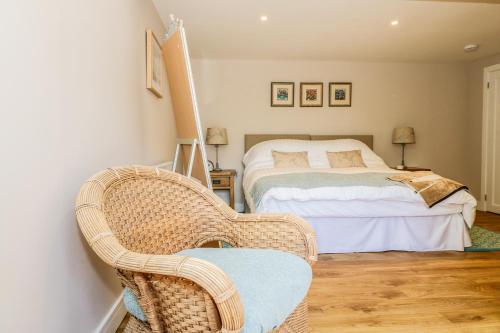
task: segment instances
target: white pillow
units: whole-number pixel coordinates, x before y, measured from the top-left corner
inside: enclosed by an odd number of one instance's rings
[[[272,150],[287,152],[307,151],[311,168],[330,168],[326,152],[350,151],[359,149],[362,153],[363,160],[367,167],[378,168],[387,166],[382,159],[371,150],[367,145],[360,141],[352,139],[324,140],[300,140],[280,139],[276,140],[265,141],[258,144],[249,149],[243,158],[243,163],[247,169],[254,168],[273,168],[274,165],[272,155]]]

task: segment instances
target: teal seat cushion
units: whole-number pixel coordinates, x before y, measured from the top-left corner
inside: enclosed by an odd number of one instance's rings
[[[281,251],[269,250],[232,248],[199,248],[181,251],[175,255],[188,256],[209,261],[223,270],[236,285],[244,307],[244,333],[261,333],[270,331],[283,323],[286,319],[302,301],[308,292],[312,278],[312,272],[309,264],[300,257]]]
[[[146,321],[146,318],[143,310],[134,294],[133,294],[129,288],[125,288],[123,300],[125,307],[129,313],[138,319],[142,321]]]

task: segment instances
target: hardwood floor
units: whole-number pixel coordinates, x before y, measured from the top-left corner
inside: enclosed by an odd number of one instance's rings
[[[423,253],[401,252],[334,254],[322,255],[314,268],[314,277],[309,297],[310,313],[311,332],[364,332],[426,332],[489,333],[500,332],[500,252],[437,252]],[[500,215],[479,212],[476,224],[500,232]]]
[[[310,327],[312,333],[349,333],[353,332],[366,333],[493,333],[500,332],[500,252],[436,252],[424,253],[402,252],[384,252],[380,253],[331,254],[321,255],[314,269],[314,277],[309,296]],[[500,215],[479,212],[476,224],[500,233]]]
[[[500,233],[500,215],[486,212],[478,212],[476,217],[475,224],[476,225],[481,226],[495,232]]]

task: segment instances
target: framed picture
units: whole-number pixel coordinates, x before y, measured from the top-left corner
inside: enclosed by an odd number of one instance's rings
[[[271,82],[271,107],[294,107],[294,82]]]
[[[319,82],[309,82],[307,83],[300,83],[300,107],[323,107],[323,83]]]
[[[329,107],[351,107],[352,95],[352,82],[329,82]]]
[[[147,79],[147,88],[154,93],[157,97],[161,98],[165,80],[164,73],[164,66],[161,46],[154,34],[149,28],[146,32],[146,51]]]

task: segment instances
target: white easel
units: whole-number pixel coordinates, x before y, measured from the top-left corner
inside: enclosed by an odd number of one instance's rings
[[[195,178],[199,180],[211,190],[212,184],[207,164],[208,159],[205,147],[205,143],[194,82],[186,36],[182,20],[170,15],[171,22],[168,29],[162,49],[165,62],[176,123],[178,138],[172,170],[177,171],[180,155],[183,154],[184,160],[187,164],[184,169],[187,177]],[[188,145],[192,147],[188,150]]]
[[[206,154],[204,138],[202,129],[198,103],[195,88],[186,36],[182,20],[170,15],[171,22],[165,35],[165,42],[162,48],[168,75],[170,88],[177,87],[177,93],[171,93],[172,101],[174,108],[174,115],[176,115],[176,124],[178,137],[172,170],[176,172],[181,152],[189,155],[189,159],[185,170],[187,177],[197,178],[199,180],[211,190],[212,186],[207,163],[208,159]],[[187,151],[187,145],[191,145],[191,151]],[[200,155],[196,156],[196,151],[200,151]],[[186,112],[183,114],[178,112]]]
[[[177,142],[174,159],[172,167],[172,171],[175,172],[177,171],[177,165],[180,153],[181,147],[183,145],[191,145],[191,151],[189,160],[188,165],[186,171],[186,175],[189,179],[191,177],[194,160],[196,151],[196,147],[198,143],[198,139],[178,139]]]

